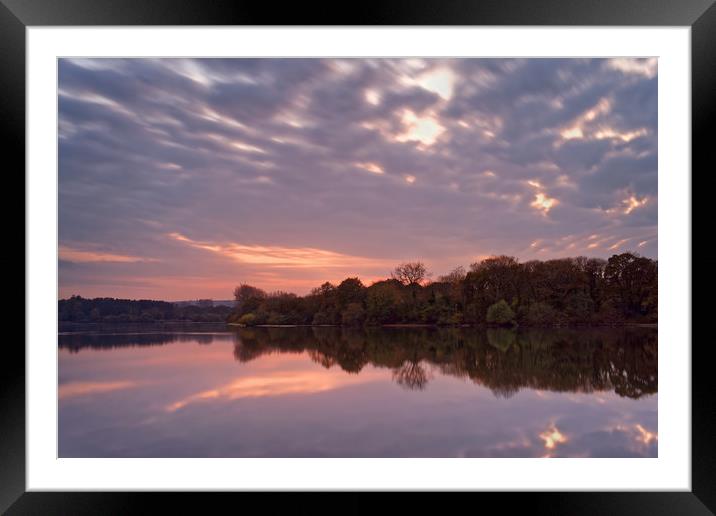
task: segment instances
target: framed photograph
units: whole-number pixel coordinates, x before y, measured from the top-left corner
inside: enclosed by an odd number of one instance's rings
[[[2,110],[8,149],[25,168],[26,307],[25,351],[16,346],[4,381],[1,508],[9,513],[124,513],[142,510],[147,498],[118,491],[530,491],[519,497],[504,493],[498,503],[550,514],[711,514],[715,507],[712,384],[701,349],[692,346],[692,170],[714,168],[705,142],[716,90],[716,8],[711,0],[694,0],[655,7],[649,2],[529,2],[418,4],[387,2],[358,9],[349,16],[315,6],[277,9],[186,1],[132,2],[1,1],[0,37],[4,90]]]

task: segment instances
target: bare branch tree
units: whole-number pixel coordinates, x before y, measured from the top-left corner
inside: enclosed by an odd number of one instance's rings
[[[445,275],[439,277],[438,281],[453,284],[457,284],[465,279],[466,273],[464,267],[458,266],[449,273]]]
[[[391,274],[392,278],[396,279],[405,285],[418,285],[426,279],[429,275],[425,266],[422,262],[408,262],[398,265]]]

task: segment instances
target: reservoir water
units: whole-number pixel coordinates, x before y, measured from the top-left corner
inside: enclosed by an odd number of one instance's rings
[[[653,328],[590,328],[521,330],[460,328],[397,328],[353,329],[325,327],[261,328],[232,329],[222,325],[215,328],[169,328],[152,326],[114,329],[96,328],[59,334],[59,457],[657,457],[657,330]]]

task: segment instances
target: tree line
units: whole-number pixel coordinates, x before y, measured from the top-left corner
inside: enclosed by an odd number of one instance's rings
[[[181,305],[170,302],[151,300],[136,300],[109,298],[84,298],[80,296],[73,296],[67,299],[58,300],[58,318],[60,322],[67,322],[126,323],[164,321],[216,322],[225,322],[234,309],[229,306],[211,306],[207,303],[187,305]]]
[[[240,284],[234,291],[236,305],[227,321],[248,326],[265,325],[325,325],[364,326],[394,324],[466,325],[518,325],[539,326],[577,324],[618,324],[627,322],[652,323],[657,321],[658,261],[627,252],[605,259],[580,257],[546,260],[533,260],[522,263],[510,256],[494,256],[472,264],[467,271],[461,266],[432,282],[423,262],[409,262],[398,265],[388,278],[366,286],[357,278],[347,278],[337,285],[327,282],[303,297],[280,291],[269,293],[248,284]]]

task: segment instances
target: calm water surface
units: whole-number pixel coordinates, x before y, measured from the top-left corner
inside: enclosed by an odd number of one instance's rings
[[[212,332],[153,330],[139,327],[110,333],[93,331],[59,335],[59,456],[68,457],[657,457],[657,330],[648,328],[507,331],[503,330],[404,328],[357,330],[334,328],[262,328]]]

